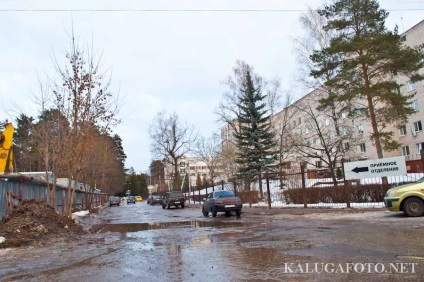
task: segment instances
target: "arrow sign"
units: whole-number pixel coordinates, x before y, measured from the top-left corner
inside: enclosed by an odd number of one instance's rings
[[[369,160],[350,162],[344,162],[343,166],[345,174],[345,179],[360,179],[380,177],[389,176],[406,175],[407,174],[405,158],[404,156],[396,157]]]
[[[354,167],[356,168],[352,169],[352,171],[357,173],[361,172],[365,172],[369,171],[369,168],[367,167]]]

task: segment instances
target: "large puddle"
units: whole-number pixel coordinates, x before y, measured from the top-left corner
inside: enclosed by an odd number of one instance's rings
[[[217,228],[240,227],[247,226],[246,222],[234,221],[229,222],[217,221],[183,221],[179,222],[173,222],[151,223],[131,223],[111,224],[107,224],[98,231],[99,233],[112,232],[118,232],[122,233],[135,232],[149,230],[161,229],[180,228],[205,228],[212,227]]]

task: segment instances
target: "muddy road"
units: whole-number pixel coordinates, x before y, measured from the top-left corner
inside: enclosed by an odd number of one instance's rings
[[[391,280],[422,281],[424,274],[424,218],[408,218],[401,214],[391,213],[381,209],[367,210],[315,209],[244,209],[241,218],[220,214],[215,218],[203,216],[199,206],[189,205],[184,209],[164,209],[160,206],[149,206],[145,201],[134,204],[103,208],[100,213],[82,219],[86,228],[92,228],[97,232],[70,240],[58,240],[42,246],[0,250],[0,281],[283,281],[365,281],[382,281]]]

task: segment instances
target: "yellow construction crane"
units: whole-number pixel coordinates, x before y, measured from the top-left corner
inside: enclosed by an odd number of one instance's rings
[[[13,163],[13,140],[14,128],[12,124],[10,123],[6,123],[5,126],[5,130],[1,133],[0,140],[0,174],[6,174],[11,172],[12,171]]]

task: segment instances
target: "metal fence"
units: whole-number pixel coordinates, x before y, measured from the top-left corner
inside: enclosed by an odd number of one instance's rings
[[[222,181],[211,186],[187,193],[186,194],[188,201],[192,203],[201,203],[208,193],[218,190],[229,190],[234,191],[241,196],[244,201],[255,206],[269,206],[268,201],[271,207],[330,207],[334,208],[359,207],[384,207],[383,198],[385,193],[389,188],[408,183],[414,182],[424,177],[424,173],[409,173],[405,175],[387,177],[387,183],[383,183],[381,177],[356,180],[345,181],[341,178],[337,179],[335,185],[333,179],[328,177],[325,173],[320,173],[320,171],[291,171],[279,174],[265,175],[262,184],[263,197],[259,194],[260,189],[259,180],[236,179],[226,182]],[[251,197],[243,196],[247,191],[256,193],[258,197]],[[270,195],[268,196],[268,186]]]
[[[10,192],[18,196],[23,200],[41,198],[47,203],[50,203],[50,195],[49,195],[46,183],[35,181],[26,177],[9,175],[0,175],[0,219],[7,214],[6,192]],[[106,193],[92,193],[76,189],[73,207],[76,210],[80,210],[89,209],[103,204],[108,201]],[[62,213],[68,196],[68,192],[66,187],[56,186],[55,197],[56,210],[58,213]],[[18,204],[17,199],[14,204]]]

